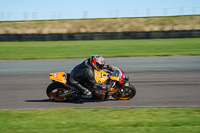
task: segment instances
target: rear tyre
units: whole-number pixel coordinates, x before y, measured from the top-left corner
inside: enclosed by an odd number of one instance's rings
[[[58,102],[65,102],[69,100],[69,97],[60,97],[58,96],[64,93],[64,91],[68,91],[67,90],[64,85],[58,82],[53,82],[55,83],[52,83],[47,87],[46,92],[47,96],[52,100]]]
[[[128,100],[134,97],[136,93],[136,90],[134,86],[132,85],[128,85],[130,86],[125,86],[121,91],[121,89],[117,92],[112,95],[112,97],[118,100]]]

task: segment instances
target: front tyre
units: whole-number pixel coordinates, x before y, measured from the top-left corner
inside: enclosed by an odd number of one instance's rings
[[[121,89],[112,95],[112,97],[118,100],[128,100],[134,97],[136,93],[136,90],[134,86],[132,85],[128,85],[130,86],[123,86],[125,87]]]
[[[69,100],[69,97],[61,97],[59,96],[65,92],[63,91],[66,91],[67,90],[64,85],[58,82],[53,82],[55,83],[52,83],[47,87],[46,92],[47,96],[52,100],[58,102],[64,102]]]

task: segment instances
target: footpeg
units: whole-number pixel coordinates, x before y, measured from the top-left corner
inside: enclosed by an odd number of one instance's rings
[[[70,96],[76,92],[77,91],[65,91],[64,93],[59,95],[59,97],[65,97]]]

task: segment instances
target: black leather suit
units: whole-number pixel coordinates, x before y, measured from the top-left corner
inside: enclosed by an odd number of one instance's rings
[[[83,93],[87,91],[88,91],[88,90],[85,85],[85,83],[89,83],[93,89],[100,89],[101,87],[101,85],[97,83],[96,82],[94,78],[94,71],[92,67],[89,62],[90,62],[90,59],[88,59],[84,61],[80,64],[75,67],[74,68],[71,72],[70,79],[69,78],[70,84],[71,85],[78,89]]]

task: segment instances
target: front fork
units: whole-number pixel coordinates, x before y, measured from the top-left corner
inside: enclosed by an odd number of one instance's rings
[[[119,94],[124,94],[125,93],[124,89],[126,86],[130,86],[130,84],[131,83],[127,82],[121,87],[117,86],[118,91],[115,91],[121,93]],[[117,83],[113,84],[116,85],[116,84]],[[114,86],[113,87],[114,89]],[[116,88],[116,87],[115,86],[115,88]]]

